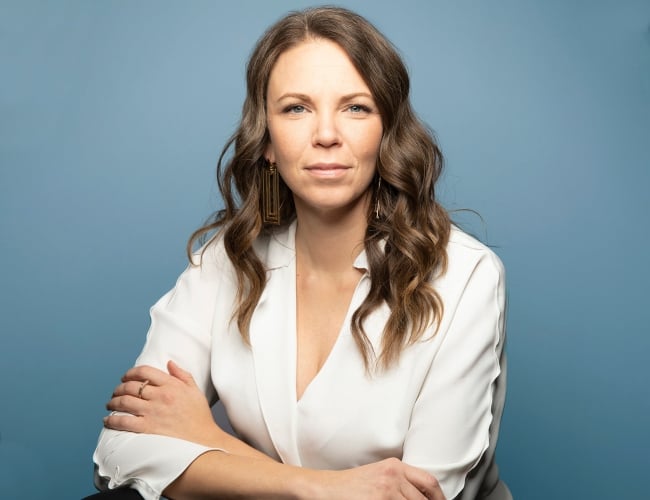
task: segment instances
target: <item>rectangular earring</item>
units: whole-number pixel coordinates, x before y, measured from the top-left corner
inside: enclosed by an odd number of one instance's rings
[[[263,174],[262,199],[263,209],[263,223],[280,225],[280,211],[279,188],[279,174],[277,170],[277,164],[274,162],[269,162],[265,169],[264,167]]]

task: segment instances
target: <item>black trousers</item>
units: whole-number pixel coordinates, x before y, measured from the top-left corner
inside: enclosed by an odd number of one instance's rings
[[[81,500],[143,500],[141,495],[135,490],[130,488],[120,488],[116,489],[110,490],[104,492],[100,492],[86,497]]]

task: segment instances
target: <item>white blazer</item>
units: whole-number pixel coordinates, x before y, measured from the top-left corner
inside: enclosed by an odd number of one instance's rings
[[[284,463],[318,469],[344,469],[395,456],[436,476],[447,498],[473,498],[492,463],[505,387],[503,359],[505,292],[503,265],[490,249],[453,227],[448,248],[448,272],[432,283],[444,302],[444,314],[436,334],[432,326],[422,340],[404,350],[397,366],[369,377],[350,331],[350,317],[368,293],[370,281],[366,256],[362,251],[354,265],[365,272],[355,291],[346,318],[329,358],[297,402],[296,397],[296,343],[295,222],[272,235],[258,239],[255,249],[268,270],[268,280],[250,325],[250,347],[243,342],[232,316],[237,285],[234,270],[219,239],[207,248],[200,266],[190,267],[180,276],[176,285],[151,308],[151,327],[136,365],[147,364],[164,370],[170,358],[191,373],[210,401],[222,400],[232,427],[244,441]],[[98,474],[110,488],[129,484],[147,499],[155,499],[195,458],[211,448],[169,437],[102,430],[94,457]],[[364,327],[376,351],[380,353],[380,336],[390,310],[384,305],[369,316]],[[471,477],[475,484],[464,492],[465,484]]]

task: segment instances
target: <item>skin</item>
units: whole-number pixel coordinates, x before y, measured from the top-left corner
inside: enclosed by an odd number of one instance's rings
[[[281,176],[293,193],[297,212],[302,216],[306,212],[328,217],[340,223],[341,219],[353,218],[365,225],[366,193],[376,171],[376,161],[382,134],[382,121],[370,91],[341,47],[327,40],[314,40],[299,45],[283,53],[273,68],[267,90],[267,122],[271,140],[266,151],[267,158],[277,164]]]
[[[322,366],[336,340],[353,292],[361,274],[352,264],[363,247],[370,186],[375,175],[377,154],[382,134],[382,122],[369,89],[342,49],[330,41],[310,39],[282,53],[272,70],[267,92],[267,120],[270,138],[266,153],[268,159],[277,163],[280,174],[293,193],[297,216],[296,243],[297,267],[297,369],[296,398],[300,398]],[[106,416],[104,423],[107,428],[176,437],[227,451],[210,451],[198,457],[163,493],[173,499],[207,498],[376,499],[445,500],[436,478],[426,472],[393,458],[342,471],[321,471],[281,464],[225,432],[214,422],[208,402],[189,374],[170,360],[166,372],[147,366],[132,367],[123,377],[106,408],[127,414]]]
[[[370,90],[341,48],[332,42],[320,39],[303,43],[283,53],[278,59],[270,76],[267,93],[267,123],[271,140],[266,151],[267,158],[277,164],[280,175],[293,193],[298,220],[296,236],[297,264],[297,381],[296,394],[298,400],[326,360],[336,340],[361,273],[353,267],[354,260],[363,247],[369,187],[375,175],[377,157],[383,130],[382,121]]]

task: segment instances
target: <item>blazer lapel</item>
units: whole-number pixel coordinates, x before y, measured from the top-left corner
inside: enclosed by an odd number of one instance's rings
[[[295,320],[296,316],[295,293],[295,258],[294,243],[295,223],[284,231],[269,238],[267,247],[258,249],[258,253],[268,269],[268,280],[251,321],[250,336],[256,381],[261,411],[270,436],[278,454],[284,463],[297,465],[301,464],[297,443],[296,428],[296,404],[295,389],[296,355]]]

